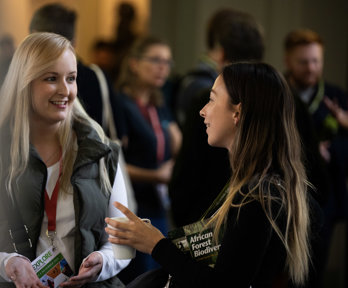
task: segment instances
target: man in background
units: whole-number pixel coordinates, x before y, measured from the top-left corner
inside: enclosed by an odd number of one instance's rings
[[[181,81],[176,98],[176,108],[175,106],[177,120],[181,127],[184,125],[187,115],[187,111],[193,99],[199,97],[199,92],[205,89],[210,89],[219,73],[226,64],[238,61],[249,60],[262,60],[264,51],[264,42],[261,27],[250,14],[231,9],[222,9],[215,12],[208,21],[206,32],[206,40],[207,52],[201,55],[197,64],[194,69],[188,72]]]
[[[244,60],[261,60],[264,52],[264,45],[262,33],[259,25],[251,15],[243,12],[231,9],[222,9],[215,12],[211,17],[208,23],[206,34],[208,51],[201,58],[196,68],[185,76],[179,89],[177,108],[178,121],[183,131],[183,140],[182,147],[178,155],[173,171],[172,179],[169,185],[169,192],[171,201],[174,224],[180,226],[197,221],[208,208],[228,181],[231,174],[227,150],[209,146],[207,142],[206,128],[199,114],[200,109],[209,101],[210,90],[217,76],[225,65],[232,62]]]
[[[344,220],[347,224],[348,213],[347,173],[348,159],[348,132],[344,127],[337,114],[330,111],[337,111],[333,107],[339,107],[340,114],[346,115],[347,105],[347,94],[340,88],[325,81],[323,77],[324,49],[324,42],[318,33],[309,29],[296,29],[287,34],[284,41],[286,71],[285,76],[295,98],[296,106],[296,118],[298,127],[302,140],[306,158],[305,165],[309,180],[317,190],[312,194],[318,201],[324,211],[323,246],[315,261],[320,264],[317,268],[318,276],[321,277],[327,261],[331,237],[335,223]],[[321,287],[321,283],[317,283],[315,287]],[[348,257],[348,252],[346,252],[346,266]]]

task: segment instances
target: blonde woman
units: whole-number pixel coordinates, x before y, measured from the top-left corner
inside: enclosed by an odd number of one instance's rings
[[[109,200],[118,199],[126,206],[127,201],[123,177],[118,166],[118,146],[108,141],[99,125],[88,116],[76,98],[77,94],[76,79],[77,75],[76,58],[73,48],[67,38],[51,33],[34,33],[27,37],[16,50],[1,91],[0,124],[1,150],[0,162],[1,188],[0,230],[2,235],[0,246],[0,282],[12,281],[16,287],[45,287],[38,279],[30,262],[47,249],[58,249],[66,260],[75,276],[61,284],[60,287],[89,287],[88,283],[97,281],[93,287],[120,287],[124,287],[115,275],[129,264],[129,260],[115,260],[104,230],[104,216],[116,216],[120,214],[109,205]]]
[[[270,65],[259,63],[237,63],[225,67],[216,80],[212,88],[209,101],[200,112],[205,122],[209,145],[226,148],[229,152],[232,174],[227,196],[211,220],[215,224],[215,233],[224,232],[219,252],[214,268],[197,263],[183,253],[168,239],[152,226],[139,220],[136,216],[120,203],[114,205],[131,220],[129,224],[122,223],[106,218],[107,223],[121,230],[117,231],[106,228],[107,232],[117,238],[108,238],[113,243],[130,245],[139,250],[150,254],[172,277],[172,287],[272,287],[285,274],[285,281],[290,281],[296,285],[305,284],[308,275],[310,259],[309,234],[310,217],[307,196],[307,180],[301,160],[301,148],[294,118],[294,105],[292,96],[282,76]]]

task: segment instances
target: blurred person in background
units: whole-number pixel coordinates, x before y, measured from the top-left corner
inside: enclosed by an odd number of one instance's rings
[[[14,40],[13,40],[12,36],[8,35],[3,35],[0,39],[0,88],[6,75],[8,70],[8,68],[12,59],[13,54],[15,50]]]
[[[113,73],[114,65],[114,61],[115,56],[114,49],[114,45],[109,41],[101,39],[97,39],[91,48],[91,54],[92,62],[100,67],[105,73],[111,82],[114,82],[112,74]]]
[[[112,73],[111,77],[116,84],[121,72],[123,62],[127,56],[132,46],[138,37],[140,37],[136,31],[135,26],[137,19],[137,14],[134,5],[128,2],[122,2],[116,7],[115,12],[116,17],[115,18],[117,24],[115,28],[115,38],[112,43],[113,49],[113,66]]]
[[[324,43],[319,34],[312,30],[301,28],[289,32],[284,39],[284,59],[286,67],[285,75],[296,101],[296,118],[298,127],[303,143],[306,159],[305,164],[309,179],[316,188],[313,196],[317,199],[324,211],[324,225],[322,233],[323,240],[322,249],[318,249],[317,260],[316,262],[320,264],[317,268],[318,277],[322,277],[327,260],[331,237],[335,222],[344,220],[347,224],[348,213],[347,170],[348,166],[348,132],[336,117],[333,103],[343,111],[347,111],[347,94],[340,88],[325,81],[323,76],[324,62]],[[319,281],[314,287],[320,287],[323,281]]]
[[[182,124],[183,142],[174,167],[172,179],[169,185],[169,192],[171,201],[174,224],[180,226],[199,220],[203,214],[226,184],[230,176],[230,167],[227,150],[217,147],[211,147],[206,140],[207,136],[205,131],[206,127],[202,122],[198,112],[209,100],[210,90],[216,78],[226,64],[237,61],[248,60],[261,60],[264,52],[264,43],[261,27],[251,15],[234,9],[219,9],[209,19],[206,30],[206,41],[208,50],[201,58],[194,70],[185,76],[179,89],[178,102],[178,121]]]
[[[177,125],[173,120],[165,104],[161,89],[169,75],[171,70],[172,60],[171,50],[167,43],[162,40],[151,36],[147,36],[136,41],[124,63],[117,87],[117,100],[115,121],[118,133],[121,140],[129,175],[132,182],[138,207],[138,216],[148,218],[166,235],[168,229],[168,200],[166,185],[170,180],[175,157],[181,145],[181,133]],[[159,265],[148,255],[138,253],[127,270],[122,273],[121,277],[126,283],[141,273]],[[127,271],[129,275],[124,275]]]

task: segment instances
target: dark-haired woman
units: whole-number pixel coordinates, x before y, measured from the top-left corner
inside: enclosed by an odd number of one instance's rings
[[[228,193],[223,203],[211,219],[215,226],[215,233],[223,232],[223,236],[215,267],[204,266],[185,255],[169,240],[150,224],[142,222],[131,212],[121,204],[115,202],[115,206],[131,220],[129,224],[119,223],[106,218],[106,222],[121,230],[117,231],[107,229],[108,233],[116,237],[108,240],[114,243],[130,245],[141,251],[148,253],[173,277],[176,287],[272,287],[281,275],[287,275],[285,279],[297,285],[305,284],[308,276],[310,261],[309,228],[310,224],[309,201],[307,196],[308,184],[301,159],[301,147],[294,117],[294,107],[293,98],[283,77],[269,65],[261,63],[237,63],[225,67],[216,80],[212,88],[209,101],[200,112],[205,122],[209,145],[228,148],[232,172]]]

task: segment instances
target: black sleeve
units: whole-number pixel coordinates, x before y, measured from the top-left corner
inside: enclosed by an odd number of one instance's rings
[[[166,270],[171,274],[176,281],[185,287],[222,287],[233,279],[234,287],[245,287],[249,288],[255,279],[260,277],[259,273],[269,246],[272,233],[272,228],[259,202],[253,201],[241,207],[238,220],[236,218],[238,212],[238,208],[231,208],[226,225],[226,229],[216,263],[215,268],[211,268],[195,262],[189,257],[183,254],[167,239],[161,240],[155,247],[152,253],[153,258]]]

